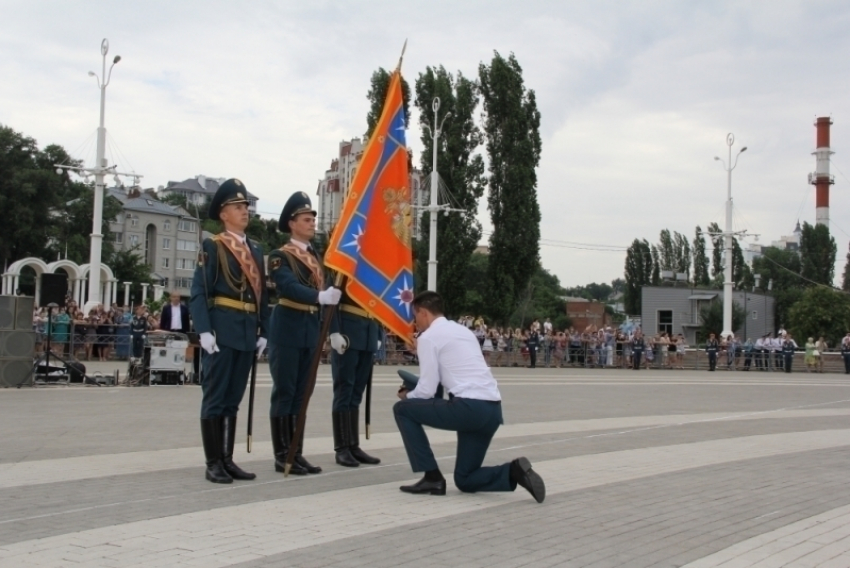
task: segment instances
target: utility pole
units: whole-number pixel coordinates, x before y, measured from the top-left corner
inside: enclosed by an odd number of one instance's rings
[[[101,44],[102,64],[102,72],[100,76],[92,71],[87,72],[89,76],[95,77],[100,91],[100,111],[99,126],[97,130],[97,147],[96,162],[94,168],[75,167],[64,164],[56,164],[58,174],[62,174],[66,170],[74,171],[88,179],[89,175],[93,174],[95,178],[93,224],[90,247],[88,298],[83,310],[86,314],[101,302],[101,289],[102,223],[105,186],[104,178],[107,173],[113,173],[117,183],[119,175],[132,176],[137,184],[142,176],[134,173],[122,173],[115,171],[116,166],[108,167],[105,157],[106,131],[105,126],[105,93],[111,79],[112,68],[122,59],[120,55],[115,55],[107,75],[106,64],[106,58],[109,48],[108,39],[103,39]]]

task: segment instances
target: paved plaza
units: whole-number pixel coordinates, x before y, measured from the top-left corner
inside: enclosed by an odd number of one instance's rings
[[[60,386],[0,390],[0,567],[116,567],[133,566],[274,567],[430,566],[745,567],[749,566],[850,567],[850,377],[842,374],[494,368],[504,399],[505,424],[497,433],[485,463],[497,464],[525,454],[547,482],[547,498],[539,505],[521,488],[515,493],[462,494],[450,483],[446,497],[406,495],[397,486],[419,478],[411,472],[390,410],[399,384],[394,367],[375,367],[372,439],[362,441],[363,449],[383,459],[381,465],[348,469],[335,465],[331,432],[329,367],[322,365],[308,420],[305,455],[325,469],[321,475],[289,478],[274,472],[267,414],[271,383],[265,363],[259,369],[253,453],[247,455],[244,440],[247,400],[242,404],[235,461],[259,477],[254,481],[222,486],[205,481],[199,426],[200,387],[124,387]],[[453,433],[428,431],[443,472],[452,472],[455,446]],[[110,374],[122,364],[98,363],[88,369]]]

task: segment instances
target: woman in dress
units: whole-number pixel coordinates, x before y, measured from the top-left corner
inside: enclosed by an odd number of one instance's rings
[[[823,336],[820,336],[818,340],[815,344],[816,358],[817,367],[819,373],[823,373],[823,370],[825,354],[828,348],[828,345]]]
[[[69,338],[69,330],[70,318],[64,308],[59,308],[53,317],[51,344],[52,351],[59,356],[64,356]]]
[[[804,360],[807,368],[807,372],[811,372],[816,369],[817,363],[814,353],[815,349],[815,345],[813,337],[809,337],[805,345],[805,351]]]

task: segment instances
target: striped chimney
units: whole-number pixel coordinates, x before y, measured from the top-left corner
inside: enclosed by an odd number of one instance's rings
[[[818,117],[815,122],[816,130],[816,149],[813,153],[816,158],[816,171],[809,174],[809,183],[816,187],[816,224],[821,224],[829,226],[829,190],[834,181],[834,177],[829,174],[830,156],[835,153],[830,150],[830,127],[832,122],[830,117]]]

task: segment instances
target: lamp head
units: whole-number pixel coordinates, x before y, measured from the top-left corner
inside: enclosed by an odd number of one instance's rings
[[[741,153],[742,153],[746,151],[747,149],[747,147],[745,146],[738,152]]]
[[[121,56],[119,55],[114,56],[113,65],[118,63],[121,59]]]
[[[719,161],[720,159],[717,155],[716,157],[715,155],[714,160]]]
[[[89,71],[88,74],[88,76],[93,77],[97,76],[96,75],[93,71]]]

